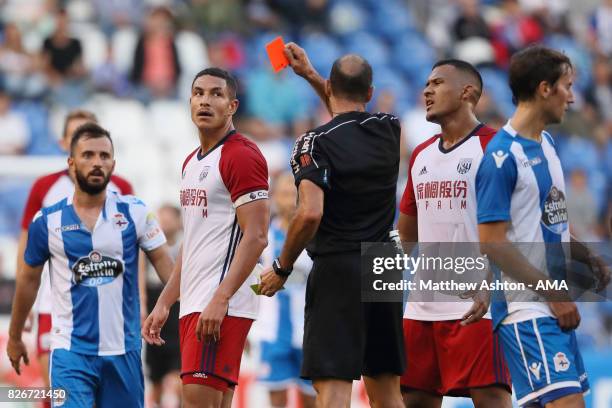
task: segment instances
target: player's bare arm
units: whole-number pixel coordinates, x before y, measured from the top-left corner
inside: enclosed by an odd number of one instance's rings
[[[43,265],[35,266],[31,266],[23,261],[23,267],[16,279],[16,288],[12,306],[11,319],[9,331],[9,338],[7,346],[7,353],[12,366],[20,376],[20,362],[22,358],[27,366],[29,361],[25,345],[22,340],[22,334],[26,319],[35,301],[40,284]]]
[[[238,290],[249,276],[266,246],[269,222],[269,202],[265,198],[239,206],[236,210],[237,220],[243,235],[236,250],[234,258],[231,263],[227,275],[216,290],[211,300],[200,315],[196,329],[197,340],[214,341],[220,340],[220,329],[223,319],[227,313],[230,299]]]
[[[165,342],[160,336],[161,331],[168,317],[170,308],[179,299],[180,293],[180,286],[182,262],[182,245],[179,251],[170,276],[156,303],[155,307],[143,323],[141,331],[142,336],[148,344],[162,346]]]
[[[285,268],[292,266],[302,252],[315,235],[323,215],[324,194],[322,189],[314,183],[305,179],[300,182],[298,190],[299,194],[298,209],[288,228],[287,237],[280,254],[279,261],[282,267]],[[273,296],[283,285],[287,278],[277,275],[271,267],[262,274],[262,279],[260,288],[261,294],[268,296]]]
[[[598,293],[606,288],[610,282],[611,274],[610,268],[601,257],[593,253],[584,243],[572,236],[571,237],[570,246],[572,259],[585,264],[589,265],[593,273],[596,283],[595,289]]]
[[[169,253],[169,248],[167,244],[165,244],[151,251],[145,252],[149,260],[153,266],[157,273],[161,281],[165,284],[167,283],[172,273],[174,267],[174,263]]]
[[[549,280],[549,278],[533,266],[506,238],[506,233],[509,223],[504,221],[479,224],[479,233],[481,244],[481,252],[486,255],[509,276],[518,281],[531,285],[535,288],[538,282]],[[558,320],[561,330],[574,330],[580,323],[580,316],[575,303],[571,301],[567,292],[560,290],[534,290],[540,295],[547,299],[551,310]]]
[[[325,80],[315,69],[310,62],[304,49],[297,45],[296,43],[290,42],[285,45],[285,54],[289,61],[289,63],[295,74],[305,78],[312,87],[324,103],[329,113],[332,114],[328,96],[325,90]]]
[[[417,241],[418,243],[418,217],[410,215],[400,212],[397,226],[401,243],[404,251],[407,254],[411,253],[414,246]]]

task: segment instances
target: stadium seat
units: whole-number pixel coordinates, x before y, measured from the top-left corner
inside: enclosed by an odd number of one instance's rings
[[[84,23],[86,24],[77,24],[74,31],[74,35],[80,40],[83,50],[83,62],[87,70],[92,71],[107,60],[108,52],[108,46],[106,38],[100,29],[96,25]]]
[[[178,55],[182,71],[178,86],[179,93],[182,98],[187,99],[190,93],[190,86],[195,74],[209,65],[207,46],[202,38],[195,33],[188,31],[180,31],[176,37],[176,43]]]
[[[350,36],[347,40],[345,45],[346,52],[359,54],[368,60],[373,67],[377,67],[385,65],[389,62],[389,50],[386,44],[378,37],[365,31],[361,31]]]
[[[316,32],[305,36],[301,44],[308,54],[312,64],[321,73],[325,73],[329,72],[335,59],[342,55],[343,52],[340,46],[332,37],[320,32]]]
[[[114,33],[111,40],[113,60],[118,70],[124,74],[128,74],[132,67],[135,49],[138,41],[138,31],[132,27],[118,29],[115,33]]]

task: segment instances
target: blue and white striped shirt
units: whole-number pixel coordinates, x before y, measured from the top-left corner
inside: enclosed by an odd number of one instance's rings
[[[93,230],[89,231],[79,218],[73,206],[71,196],[39,211],[30,225],[27,247],[25,253],[25,262],[33,267],[49,262],[53,302],[52,316],[51,349],[61,348],[88,355],[116,355],[140,349],[140,311],[138,285],[138,261],[139,247],[148,252],[166,243],[165,237],[155,217],[138,198],[131,196],[122,196],[115,192],[107,192],[106,202]]]

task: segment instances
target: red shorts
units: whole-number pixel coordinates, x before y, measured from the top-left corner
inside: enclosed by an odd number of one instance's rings
[[[236,385],[238,380],[242,355],[247,335],[253,322],[251,319],[230,316],[226,316],[222,321],[219,341],[207,343],[197,340],[195,332],[200,313],[192,313],[183,317],[179,321],[181,360],[181,378],[183,384],[198,384],[205,385],[223,392]]]
[[[37,344],[37,354],[39,357],[50,352],[50,343],[51,337],[52,319],[51,314],[39,314],[38,317]]]
[[[483,319],[466,327],[461,326],[459,320],[445,321],[423,321],[404,319],[404,340],[407,362],[406,370],[401,378],[401,384],[403,389],[416,389],[439,395],[469,397],[469,389],[497,385],[503,386],[511,393],[511,380],[498,337],[493,331],[491,319]]]

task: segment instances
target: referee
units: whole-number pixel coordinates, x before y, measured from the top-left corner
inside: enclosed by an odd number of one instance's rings
[[[285,52],[295,73],[305,78],[323,100],[333,118],[329,122],[299,137],[292,151],[291,164],[299,194],[298,209],[288,229],[287,238],[280,255],[274,262],[273,268],[262,275],[261,293],[270,297],[280,289],[291,272],[293,263],[305,246],[313,260],[313,267],[307,282],[303,349],[304,355],[301,377],[312,380],[317,392],[317,407],[346,407],[350,405],[352,382],[363,375],[371,406],[403,407],[400,391],[399,378],[405,367],[402,326],[402,303],[366,303],[361,301],[361,271],[360,260],[361,242],[386,242],[393,224],[396,201],[396,187],[399,162],[400,126],[396,117],[384,113],[370,114],[365,109],[373,94],[371,66],[361,56],[347,55],[335,60],[328,80],[323,79],[311,65],[304,50],[293,43],[288,43]]]

